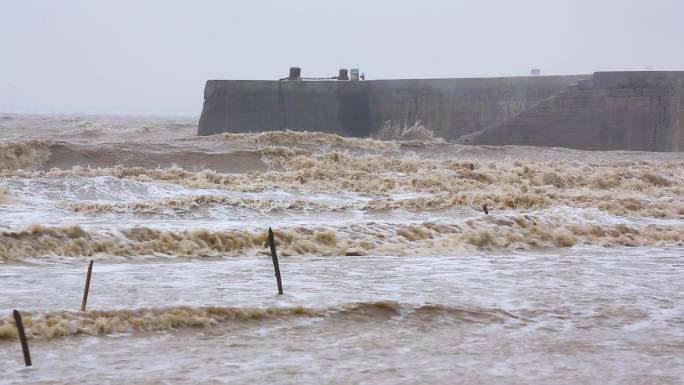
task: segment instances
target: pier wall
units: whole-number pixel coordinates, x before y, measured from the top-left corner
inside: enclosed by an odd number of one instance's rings
[[[472,144],[504,145],[509,144],[555,146],[583,149],[612,150],[684,151],[684,72],[598,72],[592,75],[513,77],[461,79],[424,79],[357,81],[271,81],[211,80],[206,83],[204,106],[198,130],[200,136],[224,132],[256,132],[288,129],[295,130],[328,132],[360,137],[373,136],[385,127],[404,129],[414,126],[423,126],[448,141]]]
[[[592,77],[566,89],[556,96],[522,112],[515,117],[470,135],[459,138],[460,142],[470,144],[505,145],[509,144],[564,147],[592,150],[684,151],[684,72],[598,72]]]

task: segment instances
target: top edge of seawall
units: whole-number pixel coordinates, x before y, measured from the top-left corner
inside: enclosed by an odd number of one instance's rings
[[[684,70],[625,70],[623,71],[596,71],[592,73],[580,74],[537,75],[493,76],[495,77],[455,77],[433,78],[409,78],[371,79],[358,81],[359,83],[376,82],[409,81],[441,81],[464,80],[485,80],[508,79],[527,79],[581,77],[604,76],[608,75],[621,76],[661,76],[684,77]],[[301,79],[297,80],[279,79],[210,79],[206,82],[276,82],[280,81],[293,82],[338,83],[348,82],[353,84],[357,81],[330,79]]]
[[[542,75],[534,76],[530,75],[510,76],[486,77],[474,77],[452,78],[403,78],[381,79],[372,79],[356,81],[331,79],[317,80],[304,79],[298,80],[291,80],[283,79],[284,82],[301,82],[324,83],[356,83],[381,82],[404,81],[442,81],[465,80],[486,80],[509,79],[517,79],[528,78],[532,79],[547,78],[581,77],[591,77],[593,74],[569,74],[567,75]],[[282,80],[276,79],[210,79],[206,82],[277,82]]]
[[[678,76],[684,75],[684,70],[634,70],[632,71],[626,70],[624,71],[596,71],[593,73],[594,75],[609,74],[624,74],[622,75],[629,74],[639,75],[656,74],[663,74],[680,75]]]

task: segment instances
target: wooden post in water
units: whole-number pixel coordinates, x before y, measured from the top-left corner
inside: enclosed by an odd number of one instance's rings
[[[22,348],[25,364],[27,367],[32,365],[30,354],[27,341],[23,324],[19,311],[13,309],[13,314],[19,337]]]
[[[91,260],[89,264],[87,274],[85,286],[82,300],[81,309],[82,312],[85,312],[88,297],[90,281],[91,281],[91,276],[93,264],[93,260]]]
[[[487,204],[484,204],[482,207],[485,214],[488,214],[488,209]]]
[[[275,275],[277,280],[278,294],[282,295],[283,293],[281,278],[278,261],[276,249],[273,232],[269,226],[268,235],[268,239],[274,267],[275,271]]]

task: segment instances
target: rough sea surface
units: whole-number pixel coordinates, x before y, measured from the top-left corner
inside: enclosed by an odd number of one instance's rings
[[[158,383],[387,384],[684,384],[684,153],[590,152],[556,148],[464,146],[434,141],[384,141],[349,138],[323,133],[275,132],[196,137],[197,119],[60,115],[0,115],[0,357],[0,383],[154,384]],[[25,369],[11,310],[22,312],[34,365]],[[269,225],[275,233],[285,294],[278,296],[266,235]],[[94,262],[87,312],[79,312],[88,261]]]

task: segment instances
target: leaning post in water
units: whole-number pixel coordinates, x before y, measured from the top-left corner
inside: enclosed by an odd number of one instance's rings
[[[88,297],[90,281],[91,281],[91,276],[93,264],[93,260],[91,260],[88,267],[85,285],[84,290],[81,307],[81,312],[85,312]]]
[[[18,310],[13,310],[13,314],[19,337],[22,349],[26,367],[32,366],[30,354],[27,341],[23,324],[22,319],[20,314]]]
[[[271,253],[277,282],[278,290],[278,294],[282,296],[283,292],[281,278],[279,267],[274,237],[272,229],[269,226],[268,233],[268,239]]]

